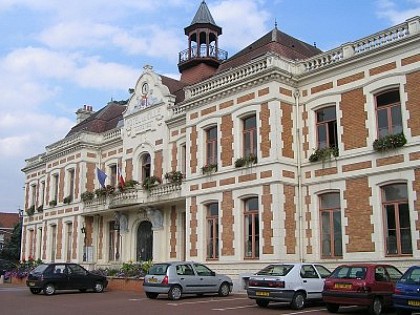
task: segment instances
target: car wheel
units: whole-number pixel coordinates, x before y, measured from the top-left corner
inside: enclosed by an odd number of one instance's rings
[[[268,306],[269,302],[268,300],[258,299],[256,299],[256,304],[260,307],[266,308]]]
[[[175,285],[171,287],[168,293],[168,295],[169,299],[174,300],[179,300],[181,298],[182,294],[182,289],[179,285]]]
[[[372,315],[379,315],[382,313],[383,305],[381,298],[377,297],[375,297],[373,302],[369,307],[369,313]]]
[[[331,313],[337,313],[339,308],[339,305],[330,303],[327,303],[326,306],[327,310]]]
[[[39,294],[41,291],[41,289],[39,289],[31,288],[30,291],[32,294]]]
[[[99,282],[96,282],[94,286],[94,290],[96,293],[100,293],[104,291],[104,287],[103,283],[98,281]]]
[[[45,295],[53,295],[55,292],[55,288],[54,284],[50,283],[49,283],[45,285],[43,291]]]
[[[150,292],[146,292],[146,296],[151,299],[156,299],[158,295],[158,293]]]
[[[304,308],[305,304],[305,294],[302,292],[297,292],[293,297],[291,304],[291,308],[295,310],[300,310]]]
[[[230,292],[230,287],[228,283],[224,282],[225,283],[222,283],[219,289],[218,294],[219,296],[224,297],[228,296]]]

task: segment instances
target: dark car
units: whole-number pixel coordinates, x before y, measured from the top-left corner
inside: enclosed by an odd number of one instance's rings
[[[6,273],[10,271],[14,270],[17,268],[16,264],[11,261],[4,259],[0,259],[0,276],[5,276]]]
[[[400,278],[402,274],[397,268],[391,265],[381,264],[353,264],[349,265],[342,265],[336,268],[330,276],[325,280],[324,289],[322,293],[322,297],[329,312],[336,313],[341,305],[350,305],[367,306],[370,314],[378,315],[382,313],[383,308],[392,306],[392,295],[394,291],[395,284]]]
[[[321,295],[325,279],[330,275],[330,271],[325,267],[319,264],[301,263],[285,263],[283,264],[273,264],[269,265],[249,278],[247,291],[248,297],[255,300],[257,305],[261,307],[267,307],[270,302],[286,302],[290,303],[291,308],[298,310],[303,309],[307,301],[322,300]]]
[[[156,299],[159,294],[166,294],[172,300],[179,300],[183,294],[197,294],[201,295],[207,293],[217,293],[221,296],[228,296],[232,290],[233,286],[231,278],[225,275],[217,274],[206,266],[202,264],[194,262],[181,261],[179,262],[170,262],[154,264],[149,270],[144,279],[144,290],[148,298]]]
[[[42,264],[37,267],[31,272],[29,274],[26,283],[32,293],[37,294],[43,291],[45,295],[53,295],[58,290],[79,290],[82,292],[89,290],[99,293],[104,291],[108,283],[107,278],[104,276],[92,273],[88,271],[78,264],[72,263],[55,263],[51,264]]]
[[[412,266],[407,270],[396,284],[394,293],[393,298],[394,307],[399,315],[408,315],[414,312],[420,312],[420,266]]]

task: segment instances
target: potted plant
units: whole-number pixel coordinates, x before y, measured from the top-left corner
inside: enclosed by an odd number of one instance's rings
[[[183,178],[183,176],[182,172],[178,171],[170,171],[172,172],[168,172],[165,174],[165,178],[168,182],[173,183],[181,183]]]
[[[41,205],[37,207],[37,211],[38,213],[42,213],[43,211],[43,205]]]
[[[95,193],[93,192],[86,191],[81,194],[81,198],[83,202],[89,201],[93,199],[95,195]]]
[[[70,195],[68,196],[63,199],[63,203],[66,204],[70,204],[72,200],[72,196]]]
[[[154,187],[161,183],[161,179],[159,177],[155,176],[152,176],[145,178],[142,184],[143,189],[149,191]]]
[[[252,165],[257,163],[257,158],[254,154],[250,154],[250,155],[240,158],[238,158],[235,162],[235,167],[237,168],[245,166],[252,166]]]
[[[334,147],[336,146],[332,147],[319,148],[314,151],[309,158],[309,161],[312,162],[322,161],[323,162],[331,158],[331,156],[336,157],[339,155],[339,151],[338,147]]]
[[[52,200],[49,202],[49,206],[54,207],[57,205],[57,200]]]
[[[403,133],[399,133],[397,134],[387,135],[383,137],[381,137],[377,139],[373,142],[373,147],[375,151],[380,152],[381,152],[393,149],[404,146],[407,142],[407,141]]]
[[[33,215],[35,211],[35,205],[30,206],[26,211],[29,216]]]
[[[215,163],[210,163],[212,164],[207,164],[202,167],[201,169],[203,174],[205,175],[209,175],[217,171],[217,164]]]

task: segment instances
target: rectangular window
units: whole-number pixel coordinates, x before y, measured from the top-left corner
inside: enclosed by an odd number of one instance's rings
[[[31,188],[31,196],[30,205],[32,206],[36,206],[36,202],[37,202],[36,198],[37,192],[37,187],[36,185],[32,185]]]
[[[321,254],[323,258],[342,258],[342,235],[341,220],[340,197],[340,193],[327,193],[319,196],[320,211],[321,221]]]
[[[119,260],[120,256],[120,231],[116,222],[115,221],[111,221],[110,223],[109,221],[109,260],[111,261],[115,261]]]
[[[316,111],[316,116],[317,138],[317,143],[318,149],[338,147],[337,132],[336,110],[336,106],[331,106],[320,109]]]
[[[257,157],[257,135],[256,120],[256,116],[254,115],[243,119],[243,151],[244,157],[248,157],[252,155]]]
[[[54,201],[58,202],[58,196],[59,182],[59,178],[58,174],[54,174],[53,177],[53,184],[52,199],[50,200],[56,200]]]
[[[41,183],[39,202],[38,202],[41,207],[44,203],[45,193],[45,181],[42,181]]]
[[[212,203],[207,206],[207,259],[218,259],[219,255],[219,225],[218,221],[219,217],[218,211],[219,213],[218,204],[216,203]]]
[[[110,184],[112,187],[116,187],[118,183],[117,180],[117,165],[113,164],[115,165],[110,165],[109,170],[110,168]]]
[[[393,184],[382,187],[383,211],[384,215],[386,254],[389,255],[412,255],[412,240],[410,224],[410,218],[407,194],[407,189],[406,184]]]
[[[217,127],[212,127],[206,130],[206,164],[208,165],[213,164],[217,164]]]
[[[187,160],[186,149],[186,144],[183,144],[181,147],[181,171],[185,178],[186,172],[186,164]]]
[[[254,259],[259,257],[259,213],[258,198],[250,198],[245,201],[244,224],[245,234],[244,236],[245,240],[245,258],[250,258]]]
[[[378,136],[381,137],[397,134],[403,132],[402,126],[402,122],[401,107],[399,90],[394,90],[379,94],[376,97],[377,116],[378,132]]]
[[[74,169],[69,169],[68,172],[68,196],[71,197],[72,200],[74,195],[75,179],[75,173]]]

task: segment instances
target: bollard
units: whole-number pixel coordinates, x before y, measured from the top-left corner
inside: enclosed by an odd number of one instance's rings
[[[0,278],[0,284],[4,284],[4,275],[1,275]]]

